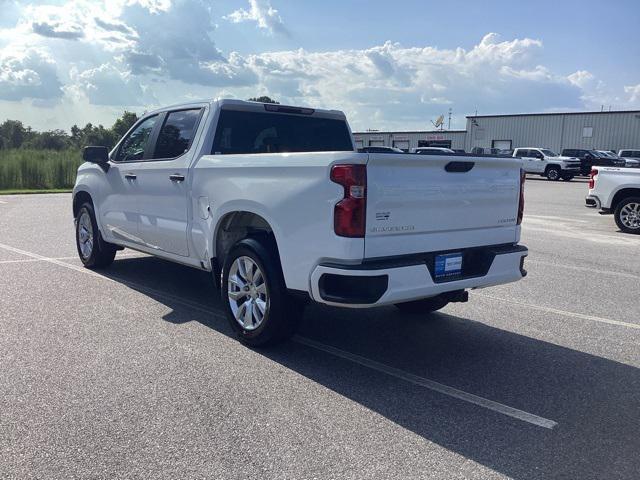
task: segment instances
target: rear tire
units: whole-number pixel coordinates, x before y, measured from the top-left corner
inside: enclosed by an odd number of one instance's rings
[[[84,266],[91,269],[108,267],[115,258],[117,246],[104,241],[98,228],[95,216],[95,212],[93,206],[90,202],[86,202],[79,208],[75,223],[76,229],[76,245],[79,256]]]
[[[546,172],[545,175],[547,179],[552,181],[556,181],[560,180],[561,173],[559,168],[555,167],[549,167]]]
[[[395,304],[395,305],[401,312],[411,314],[425,314],[434,312],[443,308],[450,302],[448,300],[444,299],[442,295],[414,301]]]
[[[636,234],[640,234],[640,197],[628,197],[621,200],[616,207],[614,213],[615,222],[620,230],[626,233]]]
[[[221,297],[227,318],[238,340],[247,345],[254,347],[273,345],[291,337],[295,332],[304,310],[304,304],[288,294],[275,248],[265,239],[246,238],[238,242],[226,256],[222,272]]]

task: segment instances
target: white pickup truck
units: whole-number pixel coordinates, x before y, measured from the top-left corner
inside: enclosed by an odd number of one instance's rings
[[[601,214],[609,214],[613,213],[616,224],[623,232],[636,234],[640,234],[640,170],[632,168],[604,167],[594,167],[590,173],[589,191],[585,201],[587,207],[599,209]]]
[[[113,261],[116,250],[126,247],[213,273],[230,323],[240,340],[254,346],[275,342],[291,336],[307,300],[343,307],[369,307],[393,304],[405,312],[432,312],[452,301],[467,301],[467,289],[491,286],[519,280],[527,273],[523,267],[527,249],[519,244],[523,204],[522,178],[519,160],[508,158],[475,158],[470,156],[356,153],[347,120],[342,112],[231,100],[218,100],[171,106],[147,114],[136,123],[110,153],[106,147],[86,147],[72,196],[79,257],[87,268],[105,267]]]
[[[575,176],[580,174],[581,161],[576,158],[561,156],[554,152],[545,148],[529,147],[525,148],[519,147],[514,150],[513,157],[518,157],[522,159],[522,168],[526,173],[537,174],[545,177],[549,180],[557,181],[561,179],[567,181],[572,180]]]

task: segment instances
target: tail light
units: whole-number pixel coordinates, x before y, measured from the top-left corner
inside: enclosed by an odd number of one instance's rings
[[[336,165],[331,168],[330,178],[332,181],[344,187],[344,197],[335,205],[334,212],[334,230],[337,236],[356,238],[362,238],[365,234],[366,212],[366,165]]]
[[[590,190],[594,188],[595,186],[596,177],[598,173],[598,170],[596,169],[592,169],[590,173],[588,187]]]
[[[517,219],[517,225],[520,225],[522,223],[524,212],[524,202],[525,204],[524,195],[524,187],[526,176],[525,170],[521,169],[520,172],[520,186],[519,201]]]

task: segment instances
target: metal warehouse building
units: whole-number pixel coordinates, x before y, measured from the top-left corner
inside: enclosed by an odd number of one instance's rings
[[[396,146],[403,149],[408,149],[420,146],[444,146],[456,149],[463,149],[469,152],[475,147],[507,149],[522,147],[545,147],[558,152],[566,148],[617,150],[625,148],[640,148],[640,111],[605,111],[597,112],[527,114],[467,116],[467,130],[447,131],[399,132],[359,132],[354,134],[358,146],[379,145]]]
[[[370,132],[354,133],[354,139],[358,148],[366,146],[393,146],[407,151],[413,148],[431,146],[442,146],[455,149],[465,149],[466,134],[466,130],[455,130],[441,131],[415,131],[393,132]]]

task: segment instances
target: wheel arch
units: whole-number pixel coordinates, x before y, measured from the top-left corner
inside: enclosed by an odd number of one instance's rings
[[[85,203],[90,202],[93,207],[95,212],[95,205],[93,199],[91,195],[88,191],[84,190],[79,190],[74,193],[72,205],[73,213],[74,218],[76,218],[81,206]]]
[[[622,188],[616,191],[612,198],[610,209],[615,210],[619,203],[625,198],[632,196],[636,196],[640,197],[640,188],[632,187],[625,187],[627,188]]]
[[[276,261],[282,270],[282,264],[279,252],[278,239],[280,236],[273,223],[266,218],[262,213],[249,208],[241,207],[240,208],[228,211],[221,216],[216,224],[213,234],[212,243],[212,265],[217,277],[221,270],[227,254],[236,243],[245,238],[250,238],[263,237],[273,251]]]

